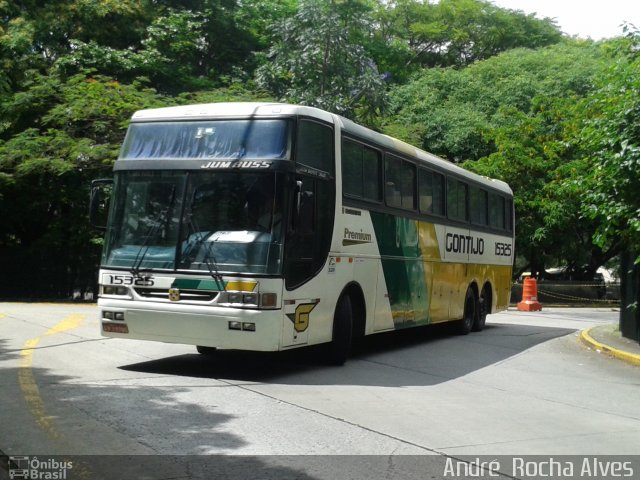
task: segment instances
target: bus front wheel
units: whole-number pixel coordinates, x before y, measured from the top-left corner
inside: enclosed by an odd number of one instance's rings
[[[351,349],[353,331],[352,308],[351,301],[348,295],[343,295],[339,300],[337,304],[334,316],[332,340],[328,346],[328,361],[334,365],[343,365],[348,357]]]
[[[197,352],[202,355],[211,355],[215,354],[217,350],[216,347],[196,346]]]

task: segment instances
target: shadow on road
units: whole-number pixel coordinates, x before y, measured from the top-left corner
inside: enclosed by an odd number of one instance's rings
[[[0,369],[2,366],[1,362],[9,361],[15,359],[19,357],[19,350],[8,348],[6,346],[10,343],[6,340],[0,337]]]
[[[118,375],[106,382],[77,365],[94,367],[91,348],[86,348],[93,338],[63,345],[66,354],[47,369],[45,347],[35,348],[32,364],[21,364],[20,350],[7,350],[8,342],[0,338],[0,387],[3,393],[0,402],[0,464],[6,466],[6,455],[65,454],[105,454],[78,458],[77,473],[68,478],[271,478],[275,479],[392,478],[439,478],[443,470],[441,456],[402,457],[402,461],[428,462],[424,464],[401,466],[398,459],[383,457],[338,456],[334,457],[232,456],[247,446],[247,438],[232,430],[234,416],[216,405],[216,389],[210,389],[211,403],[203,406],[193,396],[193,387],[153,381],[155,375],[294,385],[367,385],[389,387],[438,385],[504,361],[546,342],[571,333],[575,330],[522,325],[489,324],[484,331],[466,336],[454,336],[447,327],[432,327],[377,335],[363,339],[355,346],[352,357],[344,367],[330,367],[323,363],[321,347],[273,354],[219,352],[209,357],[194,353],[121,366],[122,370],[147,373],[143,383],[134,375]],[[229,452],[229,456],[181,456],[176,454],[198,454],[213,452]],[[19,376],[28,368],[29,389],[20,385]],[[0,467],[0,478],[8,475],[7,467]],[[48,430],[42,427],[42,421],[51,423]],[[141,456],[137,453],[157,454]]]
[[[350,478],[355,480],[397,476],[412,480],[434,477],[444,471],[445,457],[438,455],[405,456],[315,455],[234,455],[235,451],[246,446],[246,440],[224,427],[234,416],[215,411],[215,406],[204,407],[179,394],[191,392],[188,387],[141,385],[131,378],[120,384],[98,384],[81,382],[76,378],[64,374],[63,370],[15,364],[20,352],[6,349],[4,340],[0,340],[0,360],[14,360],[0,363],[0,385],[3,389],[0,409],[3,428],[0,438],[0,479],[9,478],[13,468],[21,468],[13,456],[37,458],[46,465],[52,465],[52,460],[72,466],[66,471],[54,467],[39,467],[40,478],[99,479],[202,479],[223,478],[233,480],[251,478],[282,480],[332,480],[338,478]],[[199,364],[205,366],[210,363],[194,354],[158,361],[159,366],[196,359]],[[27,369],[30,385],[29,391],[22,391],[18,380]],[[228,455],[206,455],[208,451],[228,452]],[[76,342],[63,348],[80,348]],[[38,357],[38,348],[34,348],[34,356]],[[244,356],[246,362],[255,357]],[[313,371],[306,368],[306,376]]]
[[[298,385],[360,385],[394,387],[414,385],[429,386],[455,379],[519,354],[541,343],[575,332],[571,329],[540,327],[528,325],[488,324],[484,331],[465,336],[453,335],[448,325],[438,325],[370,336],[359,340],[354,347],[351,357],[343,367],[332,367],[323,362],[323,346],[276,353],[218,351],[210,355],[188,354],[121,366],[122,370],[156,374],[238,381]]]

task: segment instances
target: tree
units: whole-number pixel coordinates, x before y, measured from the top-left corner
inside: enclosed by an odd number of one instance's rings
[[[55,0],[44,2],[33,0],[17,0],[0,3],[0,61],[14,88],[19,86],[26,71],[34,70],[45,73],[52,63],[69,52],[73,47],[75,42],[93,42],[116,49],[124,49],[139,46],[145,27],[152,17],[153,7],[150,2],[133,0],[106,0],[98,2]]]
[[[539,19],[534,16],[518,11],[503,9],[487,1],[479,0],[441,0],[437,2],[424,2],[417,0],[398,0],[387,3],[379,16],[379,20],[383,34],[388,40],[399,39],[407,44],[411,52],[410,56],[402,55],[403,68],[413,70],[416,65],[429,67],[464,66],[514,48],[539,48],[560,42],[562,35],[554,21],[550,19]]]
[[[70,76],[89,68],[123,82],[131,82],[142,76],[147,77],[158,91],[174,94],[184,91],[219,87],[227,83],[229,77],[251,78],[256,65],[255,52],[266,49],[266,41],[271,38],[267,21],[285,16],[291,9],[291,0],[262,0],[247,6],[237,0],[168,0],[157,2],[128,0],[89,2],[82,0],[39,2],[32,0],[20,0],[16,2],[0,2],[0,60],[4,73],[0,78],[0,93],[5,82],[18,89],[31,69],[45,75],[53,67],[58,74]]]
[[[79,74],[63,82],[57,77],[35,75],[29,88],[3,105],[4,118],[15,118],[22,123],[29,117],[32,126],[12,135],[8,140],[0,141],[0,221],[3,226],[0,232],[0,259],[4,272],[0,281],[0,292],[6,297],[17,296],[37,298],[69,297],[74,287],[86,288],[93,285],[100,251],[99,235],[88,226],[87,203],[91,178],[111,175],[111,169],[123,138],[128,119],[133,111],[145,107],[165,105],[165,101],[153,91],[140,84],[124,85],[110,78]]]
[[[590,165],[589,175],[576,181],[588,186],[582,212],[586,217],[599,224],[593,240],[603,248],[609,245],[620,243],[629,250],[640,253],[640,55],[640,32],[627,29],[627,36],[615,44],[618,60],[597,82],[598,87],[585,101],[586,112],[584,128],[580,130],[577,140],[584,148],[586,160]]]
[[[266,94],[256,90],[251,78],[255,62],[253,51],[264,47],[268,19],[285,15],[292,0],[262,0],[245,9],[235,0],[86,1],[80,0],[42,2],[31,0],[19,0],[0,3],[0,157],[0,262],[3,266],[0,293],[3,297],[68,297],[74,287],[85,288],[95,282],[100,250],[100,234],[90,230],[87,219],[90,180],[110,175],[131,114],[139,109],[176,103],[265,99]]]
[[[302,0],[295,16],[278,24],[279,38],[269,53],[269,61],[264,63],[257,71],[257,83],[279,98],[291,102],[314,106],[370,123],[385,105],[385,85],[373,60],[366,55],[363,45],[372,26],[371,9],[369,5],[359,0]]]

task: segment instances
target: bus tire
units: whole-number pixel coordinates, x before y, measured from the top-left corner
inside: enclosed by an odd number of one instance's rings
[[[339,300],[336,306],[334,317],[332,339],[328,346],[327,359],[331,365],[341,366],[345,363],[350,353],[353,333],[353,317],[351,301],[349,295],[343,295]]]
[[[482,289],[482,291],[478,303],[478,314],[473,326],[473,331],[482,331],[485,325],[488,313],[490,297],[486,287]]]
[[[196,346],[197,352],[202,355],[211,355],[215,354],[217,350],[216,347],[198,346],[200,345]]]
[[[466,292],[464,304],[463,317],[462,319],[458,321],[457,329],[459,334],[466,335],[471,332],[478,315],[477,302],[475,294],[472,288],[470,286]]]

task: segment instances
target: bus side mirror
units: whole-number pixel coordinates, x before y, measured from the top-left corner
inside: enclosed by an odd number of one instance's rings
[[[297,180],[299,181],[296,181],[296,216],[299,216],[301,207],[302,191],[303,182],[301,180]]]
[[[101,230],[106,230],[107,218],[113,186],[113,179],[98,179],[92,181],[91,186],[89,216],[90,224],[95,228]]]
[[[291,229],[294,230],[296,229],[299,219],[301,207],[302,195],[302,189],[303,183],[300,179],[295,182],[294,195],[294,199],[293,210],[291,218]]]

